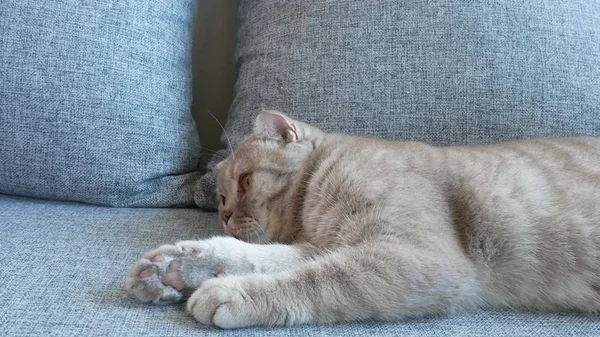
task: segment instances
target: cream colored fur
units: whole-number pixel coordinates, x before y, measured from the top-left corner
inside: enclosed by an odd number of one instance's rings
[[[538,139],[486,146],[434,147],[425,144],[392,142],[324,132],[276,112],[263,112],[257,119],[255,133],[245,140],[230,158],[219,165],[218,189],[223,198],[219,210],[225,232],[238,238],[222,237],[201,241],[188,241],[152,251],[132,269],[126,288],[141,300],[158,302],[182,300],[189,294],[188,309],[201,323],[230,328],[257,325],[283,325],[371,320],[392,320],[488,307],[506,307],[536,310],[578,310],[597,313],[600,309],[600,139]],[[240,187],[243,174],[252,174],[246,189]]]

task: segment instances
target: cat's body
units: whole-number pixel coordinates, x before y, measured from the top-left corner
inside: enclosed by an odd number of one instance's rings
[[[187,291],[195,290],[188,303],[189,309],[201,323],[232,327],[267,324],[324,323],[368,319],[389,320],[485,307],[507,307],[549,310],[573,309],[594,312],[600,310],[600,139],[552,139],[521,141],[489,146],[434,147],[418,143],[401,143],[326,133],[276,113],[263,113],[257,120],[256,133],[241,144],[233,156],[220,166],[219,189],[223,199],[219,209],[225,231],[247,242],[226,238],[184,242],[155,250],[134,267],[127,282],[128,289],[141,300],[180,300]],[[282,242],[269,245],[248,243]]]

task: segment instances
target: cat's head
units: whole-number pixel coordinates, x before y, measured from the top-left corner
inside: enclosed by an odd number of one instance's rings
[[[217,165],[218,174],[217,191],[220,199],[218,209],[221,222],[226,233],[247,242],[264,243],[281,238],[283,233],[290,232],[291,228],[282,228],[290,225],[283,221],[283,213],[291,214],[294,206],[292,200],[294,186],[298,184],[302,169],[313,151],[318,147],[324,135],[319,129],[294,120],[279,112],[265,111],[259,114],[255,122],[253,134],[244,140],[228,158]]]

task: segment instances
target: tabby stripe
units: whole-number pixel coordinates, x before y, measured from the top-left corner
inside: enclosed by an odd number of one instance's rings
[[[290,188],[288,185],[286,185],[279,190],[269,197],[267,199],[267,204],[269,205],[273,204],[276,200],[281,198],[284,194],[288,192]]]

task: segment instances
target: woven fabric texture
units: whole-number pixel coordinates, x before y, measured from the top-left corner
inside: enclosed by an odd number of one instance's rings
[[[199,175],[196,171],[200,153],[198,135],[190,112],[191,96],[191,37],[194,9],[194,0],[116,1],[75,1],[1,0],[0,5],[0,193],[117,206],[177,206],[193,204],[193,186]]]
[[[405,1],[385,0],[374,3],[357,0],[241,0],[239,10],[238,46],[236,58],[239,74],[234,100],[226,128],[233,147],[249,132],[255,116],[262,109],[277,109],[327,130],[399,140],[422,141],[437,145],[487,143],[511,139],[552,136],[600,135],[600,0],[545,1],[484,0],[470,1]],[[197,187],[196,202],[202,207],[213,210],[216,205],[214,163],[228,153],[225,149],[217,156]]]
[[[300,326],[288,328],[254,328],[225,331],[200,325],[185,311],[183,305],[159,305],[141,304],[127,296],[123,290],[123,284],[131,265],[139,259],[143,253],[159,245],[185,239],[202,238],[222,233],[216,214],[187,209],[110,208],[72,203],[45,201],[15,197],[0,196],[0,299],[0,336],[119,336],[278,336],[343,336],[347,337],[382,336],[479,336],[484,337],[551,336],[600,336],[600,317],[574,314],[540,314],[509,312],[486,312],[392,323],[343,324],[324,326]]]

